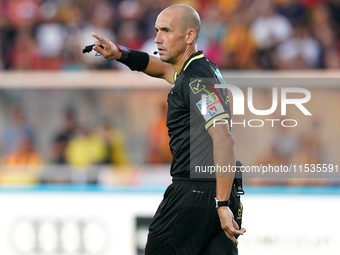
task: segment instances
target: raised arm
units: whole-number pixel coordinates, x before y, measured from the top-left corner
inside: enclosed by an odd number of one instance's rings
[[[175,72],[170,64],[163,62],[158,58],[154,56],[150,56],[146,68],[142,71],[146,74],[153,77],[165,79],[167,81],[172,84],[174,83],[174,74]],[[94,33],[91,35],[98,40],[94,44],[93,50],[99,53],[106,59],[110,61],[115,60],[120,60],[122,53],[115,44],[114,44],[108,39]]]

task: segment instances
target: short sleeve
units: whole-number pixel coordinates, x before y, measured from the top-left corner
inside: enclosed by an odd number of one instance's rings
[[[230,116],[227,110],[226,102],[227,98],[222,97],[224,96],[221,89],[215,89],[213,83],[207,79],[191,79],[187,90],[190,95],[190,104],[191,114],[199,123],[199,124],[203,123],[206,130],[207,130],[216,122],[223,119],[229,120]]]

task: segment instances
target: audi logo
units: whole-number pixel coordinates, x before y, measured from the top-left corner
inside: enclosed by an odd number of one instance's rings
[[[11,245],[14,251],[24,255],[25,254],[44,254],[48,253],[55,254],[66,254],[70,255],[85,254],[101,254],[107,250],[109,238],[109,232],[104,223],[94,218],[83,219],[61,218],[20,218],[14,222],[10,230],[9,236]]]

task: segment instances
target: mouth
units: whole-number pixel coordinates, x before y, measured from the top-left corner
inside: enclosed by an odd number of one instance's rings
[[[165,49],[159,47],[157,48],[159,53],[160,54],[161,54],[165,52]]]

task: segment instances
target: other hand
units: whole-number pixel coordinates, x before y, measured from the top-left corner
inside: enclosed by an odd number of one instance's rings
[[[229,239],[231,239],[235,244],[239,244],[235,236],[243,235],[246,231],[246,229],[244,228],[239,229],[239,227],[235,220],[234,221],[234,216],[229,207],[225,206],[227,207],[220,207],[217,209],[218,213],[220,219],[221,227],[224,231]]]

